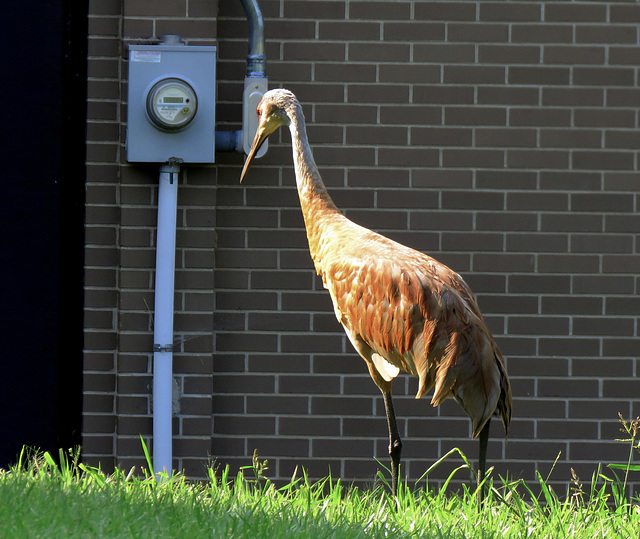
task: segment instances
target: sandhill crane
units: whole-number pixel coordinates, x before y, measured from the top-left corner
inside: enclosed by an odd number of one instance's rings
[[[421,398],[434,387],[431,405],[437,406],[449,397],[455,398],[472,421],[472,435],[479,438],[478,485],[484,479],[490,420],[494,412],[500,415],[506,432],[510,424],[512,401],[510,384],[503,358],[482,316],[471,290],[459,275],[429,256],[398,243],[352,222],[338,210],[324,185],[309,146],[302,108],[294,94],[284,88],[266,92],[257,109],[259,126],[240,178],[241,183],[253,158],[264,141],[280,126],[287,125],[291,133],[296,182],[311,255],[317,272],[331,296],[336,316],[356,350],[365,361],[372,379],[382,393],[389,431],[393,495],[397,494],[398,474],[402,444],[396,421],[391,394],[392,382],[401,370],[419,378],[417,398]]]

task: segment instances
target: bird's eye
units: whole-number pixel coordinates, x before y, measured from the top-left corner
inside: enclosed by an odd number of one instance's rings
[[[260,107],[259,107],[256,109],[258,118],[260,118],[262,114]]]

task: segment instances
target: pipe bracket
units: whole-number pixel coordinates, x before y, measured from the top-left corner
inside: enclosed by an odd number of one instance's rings
[[[153,347],[153,352],[173,352],[175,348],[173,344],[163,344],[165,345],[159,344],[154,344]]]

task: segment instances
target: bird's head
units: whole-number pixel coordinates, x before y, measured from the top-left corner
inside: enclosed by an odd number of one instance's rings
[[[257,113],[259,122],[255,137],[243,168],[241,175],[240,182],[242,182],[254,157],[266,139],[282,125],[291,123],[288,112],[291,106],[299,106],[295,95],[290,91],[283,89],[275,89],[266,92],[257,107]]]

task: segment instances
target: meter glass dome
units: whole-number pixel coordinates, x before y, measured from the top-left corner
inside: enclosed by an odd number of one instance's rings
[[[191,85],[182,79],[174,78],[167,78],[159,81],[151,88],[147,96],[147,112],[151,121],[160,129],[168,131],[175,131],[183,129],[191,123],[197,113],[197,96]]]

